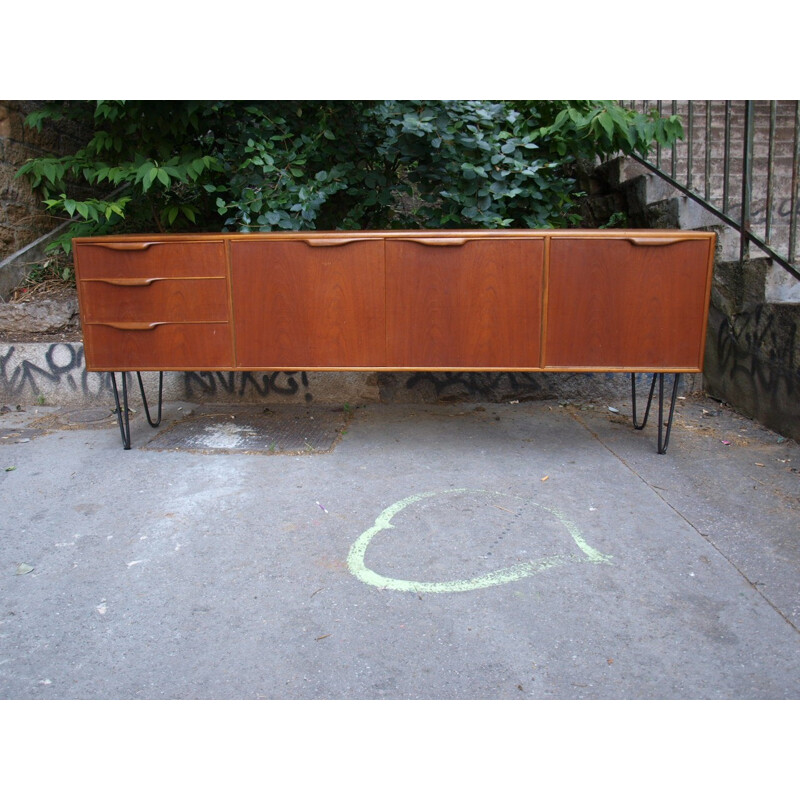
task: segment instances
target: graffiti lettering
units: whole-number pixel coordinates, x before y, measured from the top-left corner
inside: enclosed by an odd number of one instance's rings
[[[307,372],[275,372],[262,374],[246,372],[188,372],[184,373],[184,382],[185,396],[189,399],[197,395],[212,397],[221,394],[244,396],[249,387],[260,397],[266,397],[272,394],[287,396],[299,394],[302,388],[307,390],[309,384]],[[306,391],[304,397],[305,401],[311,401],[314,397]]]
[[[113,397],[110,374],[106,372],[89,372],[85,369],[84,345],[72,343],[54,343],[49,345],[43,355],[38,351],[35,358],[25,358],[25,353],[12,344],[7,345],[5,352],[0,352],[0,396],[7,402],[33,399],[42,396],[48,398],[60,391],[79,393],[89,399]],[[199,396],[212,397],[243,397],[250,389],[260,397],[272,395],[291,396],[303,393],[304,399],[309,403],[313,398],[309,390],[309,378],[306,372],[274,372],[265,374],[244,372],[221,372],[183,372],[184,396],[189,399]]]
[[[55,343],[50,345],[45,354],[44,366],[27,359],[17,361],[14,357],[16,352],[15,345],[9,345],[4,354],[0,354],[0,395],[12,399],[16,397],[47,395],[49,391],[64,384],[72,391],[80,390],[84,396],[96,397],[110,393],[110,376],[100,373],[89,373],[85,370],[83,346],[70,343]]]
[[[520,392],[527,390],[534,394],[540,394],[543,388],[540,380],[532,373],[512,373],[439,372],[414,373],[406,382],[406,388],[410,390],[427,384],[439,398],[472,396],[479,396],[484,400],[495,399],[502,400],[509,396],[520,397]]]
[[[423,395],[430,392],[439,400],[478,400],[488,402],[504,402],[510,400],[541,400],[564,396],[568,386],[580,396],[588,386],[593,386],[593,390],[603,392],[598,381],[611,392],[618,394],[620,390],[627,392],[629,379],[626,374],[623,381],[617,373],[573,373],[569,374],[510,372],[424,372],[414,374],[405,381],[405,389],[410,391],[416,389]],[[379,375],[379,384],[386,395],[391,396],[390,388],[385,383],[392,380],[391,373]],[[638,384],[647,377],[639,374],[636,379]]]

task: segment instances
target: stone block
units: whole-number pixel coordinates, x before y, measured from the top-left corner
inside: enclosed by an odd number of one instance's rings
[[[5,108],[5,115],[0,122],[0,135],[7,139],[18,141],[23,141],[25,132],[24,123],[25,114],[17,109],[7,105]]]
[[[22,334],[31,332],[46,333],[55,331],[69,324],[78,315],[78,308],[77,299],[63,300],[58,301],[48,298],[44,298],[35,302],[5,303],[0,303],[0,330],[14,334]]]
[[[767,302],[776,303],[783,303],[800,304],[800,281],[792,275],[779,264],[774,263],[767,269],[765,292],[765,298]]]
[[[613,188],[617,188],[634,179],[649,174],[650,170],[646,166],[631,158],[616,159],[616,169],[610,169],[608,174],[610,183]]]
[[[9,108],[5,103],[0,103],[0,139],[6,139],[11,136],[12,126],[10,116],[12,113]]]

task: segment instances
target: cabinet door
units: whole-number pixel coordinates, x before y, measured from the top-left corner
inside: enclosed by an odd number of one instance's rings
[[[544,244],[543,238],[499,239],[443,236],[386,241],[387,353],[389,365],[401,369],[470,369],[503,370],[537,369],[540,364],[541,297]]]
[[[551,244],[546,316],[545,367],[552,368],[699,371],[702,365],[713,237],[688,239],[672,236],[656,237],[625,235],[618,238],[584,237],[553,237]]]
[[[385,361],[385,291],[382,241],[342,237],[277,241],[234,241],[231,245],[232,286],[237,366],[250,369],[363,368],[382,366]]]

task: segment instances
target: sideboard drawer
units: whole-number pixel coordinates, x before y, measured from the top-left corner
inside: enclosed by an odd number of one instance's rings
[[[87,369],[91,371],[162,370],[200,370],[232,368],[232,345],[230,327],[227,323],[187,323],[153,322],[149,323],[90,323],[84,325],[84,342]]]
[[[98,278],[80,281],[81,301],[84,321],[88,323],[103,322],[226,322],[229,318],[227,282],[224,278],[190,279],[170,278]]]
[[[187,242],[138,241],[110,241],[76,244],[74,255],[77,278],[84,280],[91,278],[152,278],[175,277],[225,277],[227,273],[225,246],[222,241]]]

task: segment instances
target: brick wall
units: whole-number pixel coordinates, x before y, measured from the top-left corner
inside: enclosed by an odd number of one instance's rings
[[[0,100],[0,262],[4,259],[54,228],[61,221],[47,215],[41,200],[31,190],[27,179],[14,177],[19,168],[30,158],[45,155],[63,155],[79,149],[86,140],[80,137],[81,132],[74,124],[61,122],[57,126],[44,124],[41,132],[24,126],[24,120],[27,115],[42,105],[42,101],[22,101]]]

